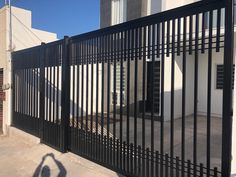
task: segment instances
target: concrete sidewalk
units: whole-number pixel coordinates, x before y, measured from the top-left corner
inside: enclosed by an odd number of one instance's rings
[[[67,153],[63,154],[45,145],[41,144],[31,143],[24,141],[17,137],[6,137],[0,136],[0,177],[122,177],[122,176],[110,170],[76,155],[71,153]]]

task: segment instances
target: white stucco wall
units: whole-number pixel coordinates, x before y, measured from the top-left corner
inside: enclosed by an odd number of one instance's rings
[[[207,50],[205,54],[200,54],[199,57],[199,78],[198,97],[198,110],[199,114],[201,114],[206,115],[207,111],[207,96],[208,76],[208,52]],[[211,75],[212,73],[211,90],[211,102],[212,100],[211,112],[213,116],[220,117],[222,116],[222,90],[220,89],[216,89],[216,68],[217,64],[223,64],[223,50],[222,48],[222,52],[216,53],[214,50],[212,57],[212,70]]]
[[[14,51],[34,46],[39,45],[43,42],[49,42],[57,40],[57,35],[55,33],[51,33],[36,29],[32,28],[31,23],[32,20],[31,11],[15,7],[12,7],[12,40],[13,44],[12,46]],[[10,14],[9,7],[5,6],[0,9],[0,64],[0,68],[3,68],[4,76],[4,84],[7,84],[11,83],[11,67],[9,47],[9,34],[10,30],[9,26],[10,20]],[[10,98],[11,89],[7,89],[9,90],[5,90],[6,94],[6,99],[3,103],[3,129],[4,133],[7,133],[7,128],[11,122],[10,116],[11,118],[11,111],[10,107],[11,103],[11,96]]]
[[[174,83],[175,87],[174,92],[174,118],[180,118],[182,115],[182,83],[183,85],[182,80],[183,75],[182,74],[183,56],[177,56],[175,59],[175,74]],[[187,55],[186,60],[186,98],[185,100],[186,104],[185,111],[185,115],[192,115],[194,106],[193,108],[194,100],[193,102],[194,84],[194,60],[192,56]],[[165,57],[165,69],[164,90],[164,117],[165,121],[170,120],[171,99],[171,57],[167,57],[166,59]]]

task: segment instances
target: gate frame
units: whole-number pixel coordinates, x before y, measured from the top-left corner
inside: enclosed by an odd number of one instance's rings
[[[233,7],[234,9],[233,0],[224,0],[225,2],[225,29],[224,62],[224,75],[223,96],[223,104],[222,133],[222,144],[224,144],[224,146],[222,146],[222,176],[224,177],[228,177],[231,175],[232,145],[232,118],[233,114],[232,99],[232,91],[233,69],[234,47],[234,14]]]
[[[225,144],[222,147],[222,165],[221,169],[223,177],[229,177],[231,172],[231,164],[232,142],[232,118],[233,114],[232,101],[232,83],[233,69],[234,47],[234,25],[233,0],[219,0],[219,2],[225,3],[225,34],[224,57],[224,76],[223,97],[222,136],[222,144]],[[70,38],[65,35],[63,43],[62,70],[62,83],[61,108],[62,106],[61,113],[62,116],[61,121],[60,147],[60,151],[65,153],[68,149],[69,128],[70,120],[70,57],[70,52],[71,47]],[[42,43],[41,54],[40,59],[40,102],[43,103],[45,102],[45,70],[44,43]],[[45,107],[40,105],[40,116],[39,136],[42,142],[43,136],[43,126],[45,111]],[[121,24],[114,27],[108,28],[111,30],[120,27],[121,29],[128,24]],[[94,34],[103,34],[107,29],[96,30]],[[81,38],[87,36],[91,33],[82,34]],[[206,0],[206,2],[216,2],[217,0]],[[167,13],[162,12],[163,16]],[[14,69],[12,74],[14,77]],[[12,108],[14,108],[14,104],[13,102]],[[142,20],[137,20],[136,23]],[[13,92],[13,99],[15,96]],[[134,24],[134,20],[131,24]],[[14,125],[14,121],[12,124]]]

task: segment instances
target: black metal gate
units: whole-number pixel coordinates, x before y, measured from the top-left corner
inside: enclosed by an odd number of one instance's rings
[[[128,176],[167,176],[195,176],[218,176],[227,177],[230,173],[231,154],[232,88],[233,48],[233,24],[232,1],[203,1],[103,29],[76,36],[62,40],[13,53],[13,125],[41,138],[43,142],[58,149],[63,152],[71,151]],[[223,94],[217,96],[214,91],[214,70],[216,56],[224,66]],[[155,104],[155,90],[160,90],[159,104]],[[160,61],[159,74],[156,73],[154,63]],[[159,89],[155,85],[155,74],[159,75]],[[147,82],[151,82],[152,86],[147,90]],[[150,108],[146,108],[147,96]],[[146,76],[149,67],[150,73],[151,77]],[[215,98],[217,98],[220,105],[216,104]],[[158,110],[158,119],[156,119],[156,110]],[[147,62],[151,62],[150,68]]]

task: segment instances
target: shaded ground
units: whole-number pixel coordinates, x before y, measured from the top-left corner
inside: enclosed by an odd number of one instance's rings
[[[45,145],[39,144],[30,144],[11,137],[6,137],[0,136],[0,176],[3,177],[118,177],[119,175],[114,172],[103,167],[71,153],[67,153],[63,154]]]
[[[221,167],[221,161],[222,139],[222,119],[213,117],[211,119],[211,133],[209,137],[208,137],[207,132],[207,118],[204,116],[197,116],[197,123],[197,162],[199,166],[201,162],[206,168],[207,160],[206,161],[207,153],[207,136],[210,140],[210,153],[211,160],[210,165],[212,170],[216,166],[220,171]],[[173,151],[174,157],[178,156],[181,160],[182,142],[182,131],[186,132],[185,133],[185,161],[189,160],[193,163],[194,141],[194,121],[193,116],[188,116],[185,120],[185,129],[183,129],[182,122],[181,118],[174,120],[173,131],[174,147]],[[113,127],[115,122],[116,132],[116,138],[120,140],[120,115],[116,114],[116,121],[113,120],[113,116],[111,113],[110,118],[110,124],[107,124],[107,119],[105,115],[104,122],[104,127],[103,129],[104,135],[107,135],[107,131],[109,128],[109,137],[114,137],[114,132]],[[127,142],[127,131],[129,131],[129,143],[134,143],[134,117],[129,116],[129,127],[127,130],[127,116],[123,115],[122,128],[122,140]],[[164,121],[164,138],[163,136],[164,143],[164,153],[168,153],[170,156],[171,132],[171,121]],[[161,126],[160,121],[154,121],[154,127],[153,125],[154,135],[154,149],[160,152]],[[151,120],[146,118],[145,123],[145,147],[150,149],[151,145]],[[142,145],[143,124],[141,118],[137,118],[137,145]],[[102,127],[101,126],[100,117],[98,120],[98,133],[101,134]],[[88,131],[91,131],[91,126],[90,115],[88,118]],[[95,115],[93,118],[93,132],[96,132],[95,126],[96,128]],[[84,117],[84,130],[86,125],[86,117]],[[78,125],[80,129],[81,127],[80,121]],[[75,122],[75,128],[76,126],[76,120]]]
[[[212,168],[216,167],[220,170],[221,164],[221,159],[222,137],[222,118],[211,118],[211,133],[210,137],[211,147],[211,166]],[[203,116],[198,116],[197,121],[197,158],[198,164],[202,163],[206,166],[207,144],[207,118]],[[186,159],[184,160],[189,160],[193,161],[193,152],[194,120],[192,116],[186,118],[185,125],[185,155]],[[174,122],[174,132],[173,130],[174,138],[174,156],[178,156],[181,157],[182,141],[181,135],[182,133],[182,119],[176,119]],[[164,124],[164,152],[170,154],[170,138],[171,132],[170,125],[170,121],[166,121]],[[154,121],[154,150],[160,150],[160,121]],[[145,141],[146,147],[151,147],[151,120],[145,120]],[[137,122],[137,144],[142,146],[142,119],[138,117]],[[134,141],[134,118],[130,116],[129,122],[130,126],[129,127],[130,142],[133,143]],[[127,119],[124,115],[122,124],[123,128],[123,133],[122,133],[124,142],[127,138]],[[120,125],[119,121],[116,124],[116,134],[119,135]],[[113,132],[112,128],[114,127],[110,123],[110,132]],[[120,115],[117,115],[118,120]]]

